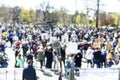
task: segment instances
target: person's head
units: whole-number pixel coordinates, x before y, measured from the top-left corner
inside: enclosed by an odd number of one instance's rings
[[[18,59],[22,58],[21,57],[21,54],[18,54]]]
[[[32,66],[33,64],[33,60],[27,60],[28,66]]]

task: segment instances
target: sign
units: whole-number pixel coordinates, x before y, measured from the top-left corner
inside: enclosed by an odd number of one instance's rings
[[[50,43],[54,43],[52,42],[57,41],[57,37],[52,36],[51,38],[50,36]]]
[[[69,42],[65,45],[67,46],[66,49],[66,53],[67,55],[72,54],[76,54],[78,50],[78,43],[73,42]]]
[[[96,42],[102,43],[104,40],[103,38],[96,38],[95,41]]]
[[[93,44],[93,48],[100,48],[101,47],[101,43],[99,42],[94,42]]]
[[[106,46],[106,48],[108,51],[112,49],[112,45],[109,43],[107,43]]]
[[[68,42],[69,40],[68,41],[69,38],[67,34],[66,34],[62,36],[62,40],[63,44],[64,42]]]

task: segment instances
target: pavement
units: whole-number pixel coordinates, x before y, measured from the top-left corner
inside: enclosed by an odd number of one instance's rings
[[[47,70],[44,66],[43,69],[38,68],[40,67],[40,63],[37,61],[38,62],[34,61],[34,67],[35,67],[38,79],[39,80],[59,80],[59,73],[57,69],[52,69],[54,70],[48,69]],[[9,43],[8,46],[7,44],[8,48],[7,47],[5,52],[8,54],[9,62],[8,60],[8,65],[9,63],[8,68],[14,68],[15,61],[15,57],[14,54],[15,54],[14,50],[10,47],[9,47]],[[66,72],[65,71],[62,75],[62,80],[68,80],[68,79],[65,75]],[[83,60],[81,69],[82,68],[86,68],[86,63],[84,58]],[[75,73],[75,80],[79,80],[79,73]],[[26,64],[25,62],[25,66],[28,66]]]

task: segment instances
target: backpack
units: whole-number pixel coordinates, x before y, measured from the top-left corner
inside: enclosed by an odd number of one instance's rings
[[[71,68],[70,60],[67,60],[66,63],[66,68]]]

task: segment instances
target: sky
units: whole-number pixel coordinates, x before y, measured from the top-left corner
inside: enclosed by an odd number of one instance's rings
[[[81,12],[85,10],[86,8],[86,6],[92,8],[90,7],[94,7],[95,9],[96,5],[94,3],[97,1],[95,0],[0,0],[0,4],[4,4],[8,6],[15,7],[13,6],[18,6],[23,7],[27,9],[32,8],[32,9],[36,9],[40,7],[40,3],[44,2],[42,1],[47,1],[45,2],[49,1],[50,5],[54,7],[56,9],[60,9],[61,7],[65,7],[69,12],[70,13],[74,13],[76,9],[77,10]],[[109,12],[120,12],[120,2],[117,1],[119,0],[100,0],[100,10],[106,11]]]

